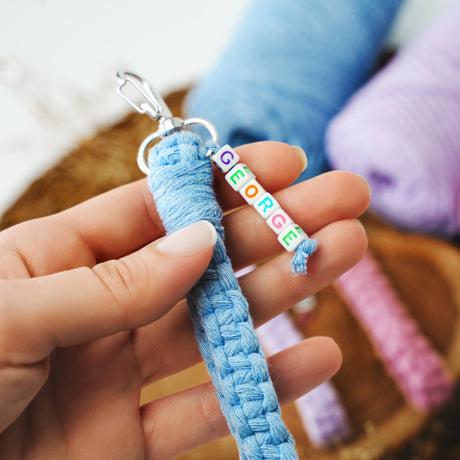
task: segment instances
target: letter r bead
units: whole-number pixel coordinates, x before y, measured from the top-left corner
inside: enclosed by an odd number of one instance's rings
[[[266,220],[272,213],[278,209],[280,209],[280,205],[270,193],[264,193],[260,198],[256,200],[253,204],[254,209]]]
[[[228,171],[239,162],[240,158],[238,154],[228,145],[225,145],[217,152],[211,156],[211,159],[220,171],[224,173]]]
[[[285,249],[290,252],[293,252],[301,242],[307,239],[307,235],[302,229],[301,227],[296,224],[291,224],[282,231],[278,236],[278,240]]]

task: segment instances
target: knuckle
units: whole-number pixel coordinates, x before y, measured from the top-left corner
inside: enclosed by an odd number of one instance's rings
[[[113,260],[97,265],[91,271],[111,297],[117,307],[119,307],[123,311],[125,306],[129,305],[136,301],[138,281],[134,267],[128,262],[122,259],[118,260]]]
[[[199,407],[199,419],[201,419],[206,431],[210,434],[213,439],[221,437],[226,434],[226,426],[225,421],[217,395],[213,388],[200,396]]]

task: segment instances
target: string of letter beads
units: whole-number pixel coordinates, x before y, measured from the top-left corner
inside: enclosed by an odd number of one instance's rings
[[[240,157],[229,145],[225,145],[209,157],[221,172],[225,174],[226,180],[234,190],[239,192],[248,204],[252,206],[265,221],[270,228],[275,232],[280,243],[287,251],[294,252],[302,242],[309,238],[299,225],[297,225],[281,207],[274,197],[264,189],[256,179],[254,174],[246,164],[239,163]]]

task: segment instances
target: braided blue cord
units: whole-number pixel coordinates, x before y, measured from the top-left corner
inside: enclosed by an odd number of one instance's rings
[[[293,460],[298,458],[295,450],[294,441],[281,418],[279,403],[268,372],[267,363],[254,330],[247,302],[242,294],[225,250],[224,241],[224,230],[221,222],[222,212],[216,200],[212,185],[213,169],[199,138],[190,132],[180,131],[167,137],[151,150],[149,158],[150,174],[148,179],[150,188],[154,196],[158,212],[168,234],[197,221],[207,220],[215,226],[218,236],[211,262],[203,276],[190,292],[187,299],[199,347],[217,392],[218,397],[229,427],[238,445],[241,460],[268,459]]]

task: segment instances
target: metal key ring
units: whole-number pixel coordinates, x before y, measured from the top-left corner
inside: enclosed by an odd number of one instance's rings
[[[203,126],[208,132],[212,140],[217,144],[218,142],[218,135],[216,127],[208,120],[200,118],[190,118],[185,120],[181,120],[182,124],[171,129],[165,130],[161,128],[146,137],[139,147],[137,158],[137,162],[139,167],[144,174],[148,175],[150,171],[146,158],[146,151],[151,143],[156,140],[171,134],[177,130],[195,125]],[[206,155],[210,156],[213,152],[209,149]]]

